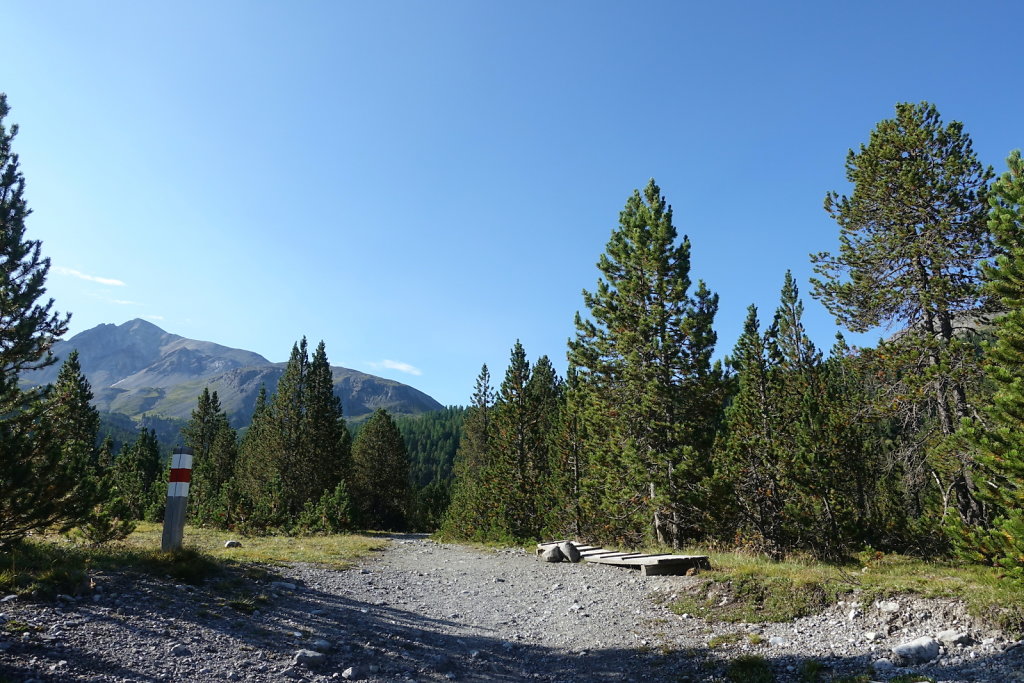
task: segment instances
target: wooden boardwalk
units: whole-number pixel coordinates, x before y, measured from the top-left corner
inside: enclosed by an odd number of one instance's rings
[[[569,541],[576,547],[584,561],[635,568],[640,568],[642,575],[675,575],[684,574],[691,569],[711,569],[708,555],[685,555],[626,553],[607,550],[603,548],[581,544],[574,541]],[[553,546],[557,546],[567,541],[551,541],[537,544],[537,554],[539,555]]]

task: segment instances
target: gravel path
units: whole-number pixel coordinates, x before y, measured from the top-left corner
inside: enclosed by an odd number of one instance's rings
[[[919,672],[941,681],[1024,681],[1024,648],[978,626],[957,603],[904,598],[868,607],[842,603],[819,615],[783,625],[715,625],[667,611],[659,601],[693,587],[700,577],[643,577],[629,569],[592,564],[544,563],[522,551],[485,551],[435,543],[419,536],[396,536],[387,549],[346,572],[305,565],[274,568],[275,576],[230,577],[194,588],[141,576],[97,574],[83,595],[42,603],[7,597],[0,605],[0,681],[263,681],[294,680],[445,681],[449,680],[640,681],[725,681],[729,664],[740,656],[758,655],[769,662],[778,681],[801,681],[809,668],[819,668],[821,681],[871,672],[873,681]],[[904,669],[890,650],[894,645],[944,631],[963,634],[962,643],[943,645],[937,658]]]

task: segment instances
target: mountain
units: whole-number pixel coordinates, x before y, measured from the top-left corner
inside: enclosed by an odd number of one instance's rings
[[[21,380],[27,384],[47,384],[56,380],[60,364],[72,350],[78,350],[83,373],[92,385],[95,405],[101,412],[120,414],[137,420],[146,415],[188,420],[204,387],[216,392],[234,427],[248,426],[259,389],[263,385],[272,394],[285,367],[285,363],[272,363],[257,353],[190,339],[169,333],[147,321],[136,319],[120,325],[103,324],[55,344],[53,350],[59,362],[47,368],[26,374]],[[380,407],[392,413],[412,415],[444,408],[441,404],[429,396],[405,384],[345,368],[332,366],[335,393],[341,400],[346,419],[359,420]]]

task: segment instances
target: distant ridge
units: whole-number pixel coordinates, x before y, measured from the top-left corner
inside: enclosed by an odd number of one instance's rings
[[[53,349],[59,363],[42,370],[27,373],[21,378],[25,384],[46,384],[55,381],[61,363],[72,350],[78,350],[80,364],[93,389],[95,406],[102,412],[122,414],[136,420],[146,415],[188,420],[204,387],[216,392],[234,427],[248,426],[259,389],[263,385],[271,395],[285,367],[285,363],[273,363],[256,353],[172,334],[145,320],[134,319],[120,325],[103,324],[56,343]],[[345,418],[357,420],[382,407],[395,414],[412,415],[444,408],[441,404],[423,392],[402,383],[341,367],[332,366],[335,393],[341,400]]]

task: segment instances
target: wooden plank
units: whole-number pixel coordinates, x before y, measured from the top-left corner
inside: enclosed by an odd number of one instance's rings
[[[645,576],[660,575],[675,575],[682,574],[691,569],[710,569],[709,559],[705,556],[682,556],[678,559],[687,561],[680,561],[668,564],[641,565],[641,574]]]

